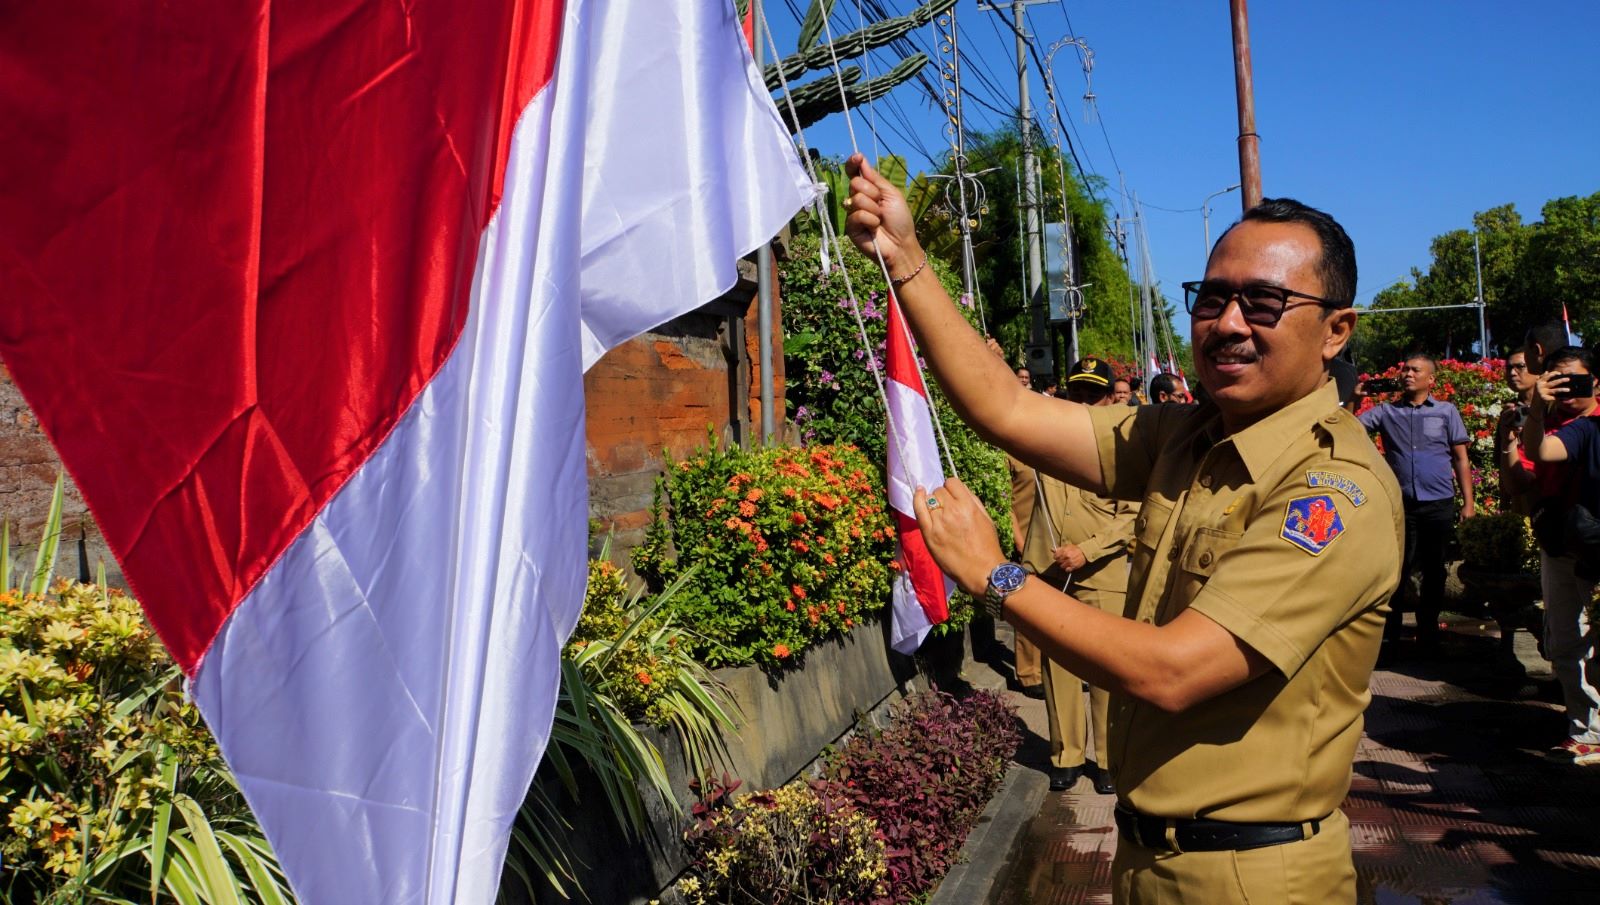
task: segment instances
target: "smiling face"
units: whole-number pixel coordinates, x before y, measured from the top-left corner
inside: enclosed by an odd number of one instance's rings
[[[1327,379],[1326,364],[1349,340],[1357,316],[1353,309],[1327,310],[1312,304],[1289,307],[1274,327],[1249,324],[1235,301],[1230,302],[1216,319],[1192,319],[1191,337],[1201,382],[1223,415],[1224,426],[1232,433],[1318,389]],[[1218,242],[1208,263],[1205,279],[1238,286],[1269,284],[1316,296],[1327,295],[1318,268],[1322,254],[1316,231],[1302,224],[1247,220],[1236,225]]]
[[[1555,404],[1555,408],[1568,418],[1586,416],[1596,409],[1598,400],[1593,396],[1582,397],[1571,396],[1559,399]],[[1571,375],[1592,373],[1580,360],[1569,359],[1554,364],[1551,370],[1557,373]]]

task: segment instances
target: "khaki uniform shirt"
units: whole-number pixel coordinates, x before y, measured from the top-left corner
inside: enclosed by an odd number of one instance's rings
[[[1126,802],[1141,812],[1168,818],[1201,817],[1247,822],[1316,820],[1336,809],[1346,795],[1390,595],[1398,585],[1404,523],[1398,484],[1356,418],[1340,408],[1332,382],[1229,438],[1214,406],[1091,407],[1107,489],[1118,499],[1141,499],[1126,612],[1141,621],[1165,625],[1189,607],[1199,610],[1270,661],[1276,669],[1175,715],[1125,694],[1113,694],[1110,718],[1111,755]]]
[[[1063,544],[1077,544],[1088,562],[1071,574],[1071,586],[1095,590],[1125,592],[1128,582],[1128,566],[1133,524],[1139,504],[1102,497],[1051,477],[1039,475],[1036,497],[1042,494],[1044,505],[1035,507],[1023,549],[1022,564],[1035,574],[1047,575],[1058,585],[1068,576],[1054,564],[1054,547]]]

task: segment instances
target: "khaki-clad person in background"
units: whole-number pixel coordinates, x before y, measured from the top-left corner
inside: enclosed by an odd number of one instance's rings
[[[1124,611],[1132,528],[1139,504],[1110,499],[1034,472],[1037,499],[1021,560],[1025,569],[1083,602],[1120,617]],[[1044,685],[1051,749],[1050,789],[1061,792],[1074,786],[1085,769],[1088,730],[1092,730],[1095,768],[1091,778],[1097,793],[1114,793],[1107,729],[1109,691],[1091,685],[1087,714],[1080,679],[1054,660],[1045,660]],[[1074,364],[1066,381],[1066,399],[1094,406],[1112,405],[1112,368],[1102,360],[1087,358]]]
[[[1007,460],[1012,492],[1011,501],[1013,540],[1016,551],[1020,554],[1024,547],[1036,499],[1034,469],[1007,455]],[[1044,697],[1042,658],[1038,647],[1019,633],[1014,640],[1014,663],[1016,680],[1024,694],[1035,699]],[[1032,392],[1031,374],[1027,368],[1023,367],[1015,370],[1019,386]],[[987,342],[990,350],[1003,359],[1005,355],[997,342],[990,338]]]
[[[1216,241],[1202,281],[1185,285],[1195,363],[1207,400],[1201,404],[1091,407],[1023,391],[1008,368],[988,352],[929,270],[901,192],[853,155],[847,233],[863,253],[882,256],[922,351],[956,411],[983,436],[1045,474],[1118,499],[1142,501],[1124,618],[1077,601],[1006,561],[983,505],[958,479],[915,496],[916,514],[928,547],[946,573],[1078,676],[1111,691],[1110,756],[1115,769],[1119,842],[1112,870],[1117,903],[1352,904],[1356,894],[1348,822],[1338,808],[1347,791],[1389,599],[1398,584],[1402,521],[1398,483],[1355,418],[1341,409],[1327,367],[1354,332],[1356,270],[1353,246],[1342,228],[1324,213],[1289,200],[1263,200]]]

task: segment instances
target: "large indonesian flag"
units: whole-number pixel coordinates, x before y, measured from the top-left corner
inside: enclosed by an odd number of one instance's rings
[[[324,0],[171,0],[155,3],[10,3],[0,10],[0,353],[75,478],[239,779],[304,904],[492,902],[512,820],[549,736],[560,654],[583,597],[587,516],[582,371],[609,347],[714,297],[736,280],[735,260],[777,231],[810,192],[745,46],[731,0]]]
[[[913,497],[919,485],[930,492],[943,485],[945,478],[934,431],[933,416],[926,388],[897,299],[891,291],[888,304],[885,381],[888,411],[888,497],[896,523],[899,545],[899,569],[893,582],[890,644],[895,650],[909,655],[919,647],[932,626],[948,619],[948,601],[955,584],[942,573],[926,546],[914,514]]]

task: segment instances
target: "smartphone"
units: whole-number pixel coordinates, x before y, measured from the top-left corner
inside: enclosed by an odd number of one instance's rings
[[[1594,374],[1568,374],[1566,384],[1554,388],[1554,392],[1558,397],[1573,398],[1586,398],[1595,396],[1594,385]]]
[[[1396,378],[1375,378],[1365,382],[1365,393],[1370,394],[1396,392],[1401,389],[1400,381]]]

